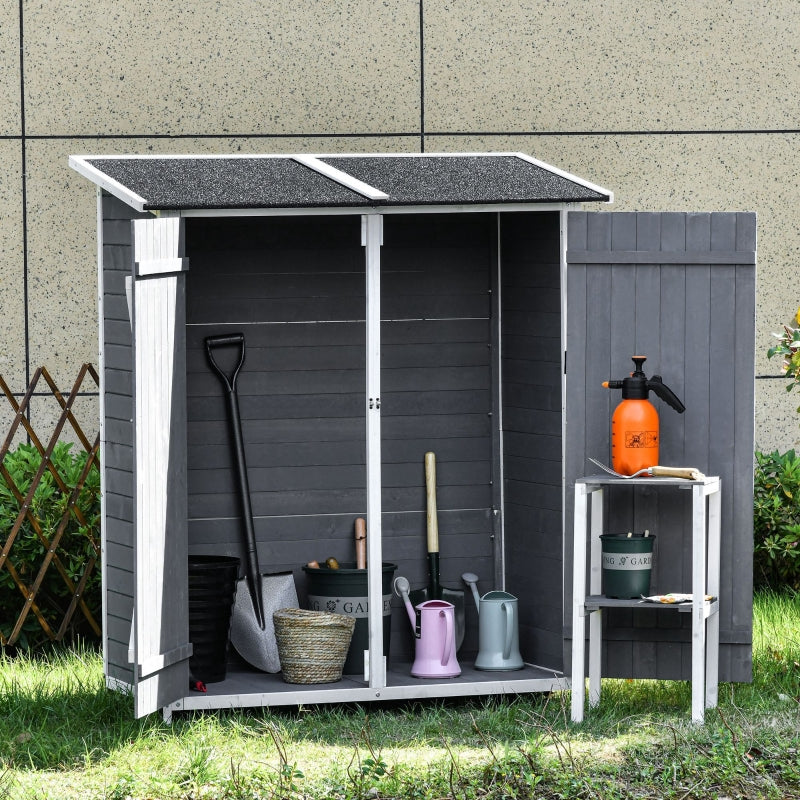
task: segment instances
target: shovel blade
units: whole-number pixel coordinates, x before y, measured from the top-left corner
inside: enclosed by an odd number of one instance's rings
[[[238,654],[250,665],[264,672],[277,673],[281,668],[273,624],[273,612],[282,608],[297,608],[299,604],[293,575],[290,571],[271,574],[261,574],[261,594],[262,606],[267,612],[265,616],[265,629],[261,628],[257,620],[246,577],[239,579],[231,616],[230,637],[231,644]]]
[[[436,598],[432,597],[427,587],[413,590],[409,593],[409,599],[414,607],[430,599],[439,599],[451,603],[454,607],[455,635],[455,642],[456,650],[460,649],[464,639],[465,633],[465,596],[464,591],[451,589],[445,587],[441,587],[441,596]]]

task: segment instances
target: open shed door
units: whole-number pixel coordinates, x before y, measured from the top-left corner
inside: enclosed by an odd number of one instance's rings
[[[134,220],[134,273],[131,290],[134,354],[134,613],[130,658],[134,669],[134,696],[136,717],[144,716],[187,694],[189,683],[188,595],[187,556],[188,551],[185,356],[185,260],[183,256],[183,221],[178,216]]]
[[[631,355],[644,355],[646,375],[659,374],[687,407],[681,416],[653,396],[660,418],[660,462],[668,465],[695,466],[708,475],[721,475],[722,543],[720,610],[720,681],[748,681],[751,677],[752,610],[752,524],[754,421],[754,352],[756,224],[755,213],[611,213],[569,212],[567,242],[567,339],[565,455],[565,531],[573,530],[573,490],[576,477],[597,472],[586,457],[610,463],[610,419],[622,396],[601,386],[604,380],[625,378],[632,370]],[[690,615],[654,615],[622,610],[607,614],[603,676],[689,679],[691,633],[674,618]],[[690,591],[690,575],[690,504],[643,491],[642,496],[611,495],[608,525],[615,530],[629,530],[640,520],[657,518],[659,591]],[[571,537],[566,537],[564,627],[569,632],[571,609]],[[570,632],[565,637],[565,663],[569,663]]]

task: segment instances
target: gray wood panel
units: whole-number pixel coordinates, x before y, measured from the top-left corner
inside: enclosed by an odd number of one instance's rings
[[[562,595],[561,516],[562,500],[561,475],[561,319],[559,217],[552,213],[501,214],[500,228],[501,254],[501,321],[504,481],[504,538],[507,590],[520,598],[520,643],[526,659],[554,669],[562,669],[561,636],[561,600]]]
[[[132,383],[133,357],[130,319],[125,289],[125,276],[132,274],[132,245],[131,220],[139,215],[115,198],[103,195],[102,286],[101,361],[103,396],[102,484],[104,515],[102,524],[105,571],[103,576],[104,610],[103,626],[107,674],[130,685],[134,683],[133,667],[128,660],[128,647],[131,630],[133,606],[133,501],[134,483],[132,471],[133,417]]]
[[[203,338],[240,329],[246,336],[247,357],[239,381],[239,400],[261,566],[294,569],[302,593],[303,576],[298,567],[313,557],[353,560],[353,519],[366,513],[365,428],[366,354],[364,253],[360,243],[360,218],[289,220],[187,220],[187,353],[190,550],[239,554],[240,530],[238,489],[233,474],[226,404],[219,381],[207,366]],[[383,552],[415,586],[425,583],[425,451],[436,453],[442,579],[462,589],[461,572],[475,570],[490,583],[493,572],[492,533],[490,287],[495,215],[384,218],[381,285],[382,326]],[[394,625],[402,640],[406,625],[398,603]],[[477,647],[476,620],[472,620],[469,646]]]
[[[572,531],[572,487],[577,476],[593,471],[586,459],[587,455],[609,463],[610,416],[621,398],[620,392],[601,389],[602,380],[619,379],[631,372],[631,354],[647,355],[646,374],[659,374],[687,407],[682,416],[652,396],[660,416],[662,463],[691,465],[722,477],[722,585],[720,609],[722,647],[720,680],[747,680],[750,672],[749,658],[741,656],[751,643],[753,398],[755,215],[744,213],[632,213],[592,214],[577,212],[569,214],[568,267],[567,452],[567,533]],[[635,493],[623,488],[609,494],[608,529],[649,528],[657,537],[652,590],[657,591],[688,591],[691,567],[689,541],[690,502],[674,493],[651,490]],[[606,660],[611,674],[642,677],[691,674],[684,647],[654,650],[645,639],[666,634],[688,641],[688,628],[630,614],[609,616]],[[569,627],[571,588],[565,587],[565,628]],[[567,536],[566,575],[570,575],[571,538]]]

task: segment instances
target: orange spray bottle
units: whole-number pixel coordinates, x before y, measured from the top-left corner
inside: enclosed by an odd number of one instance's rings
[[[655,375],[648,379],[642,369],[646,356],[632,356],[636,370],[628,377],[622,380],[611,380],[603,383],[603,387],[622,390],[622,400],[613,413],[611,427],[611,453],[613,470],[625,475],[631,475],[642,469],[659,465],[659,419],[657,411],[648,398],[651,390],[679,413],[683,413],[685,407],[677,397],[663,382],[661,376]]]

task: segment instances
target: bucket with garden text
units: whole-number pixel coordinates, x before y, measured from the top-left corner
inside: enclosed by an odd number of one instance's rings
[[[602,549],[602,572],[603,592],[607,597],[628,599],[649,595],[653,556],[654,536],[647,533],[614,533],[601,535]]]

